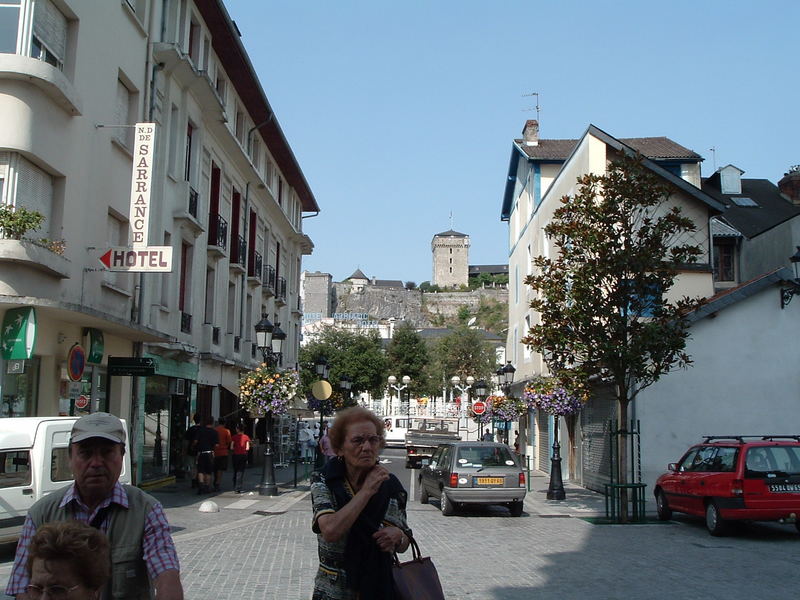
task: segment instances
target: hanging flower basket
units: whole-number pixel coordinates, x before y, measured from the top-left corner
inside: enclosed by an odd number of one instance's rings
[[[496,419],[504,421],[513,421],[519,418],[527,409],[527,404],[521,400],[510,396],[489,396],[492,416]]]
[[[532,382],[523,390],[522,399],[529,408],[541,410],[552,415],[564,416],[579,412],[583,406],[579,398],[562,386],[552,377],[542,377]]]
[[[299,376],[296,370],[291,369],[280,371],[262,362],[258,368],[241,377],[239,381],[240,395],[240,405],[251,415],[257,417],[265,416],[269,412],[275,415],[285,414],[288,410],[290,402],[295,395],[299,384]]]

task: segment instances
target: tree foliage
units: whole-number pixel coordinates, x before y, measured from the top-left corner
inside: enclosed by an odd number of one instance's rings
[[[431,353],[430,370],[432,390],[433,395],[440,390],[442,385],[446,385],[452,376],[457,375],[463,380],[470,376],[479,379],[489,380],[494,372],[496,365],[496,356],[494,348],[490,343],[486,341],[481,330],[472,329],[465,326],[459,326],[446,336],[439,339],[433,345]]]
[[[429,375],[426,368],[429,361],[428,347],[425,342],[410,323],[404,322],[395,329],[392,339],[387,349],[387,355],[388,371],[399,379],[404,376],[409,376],[412,380],[408,389],[412,396],[424,394],[429,390]]]
[[[573,197],[565,196],[544,231],[558,249],[554,258],[538,257],[533,262],[538,271],[525,280],[538,294],[530,305],[540,316],[541,322],[534,325],[523,342],[542,354],[552,373],[585,379],[600,372],[610,374],[618,388],[618,400],[623,405],[670,370],[692,364],[685,348],[688,331],[687,314],[702,303],[702,298],[684,297],[670,302],[666,295],[673,286],[680,267],[696,262],[703,250],[689,241],[689,234],[697,228],[676,205],[669,203],[670,189],[642,165],[639,158],[626,158],[611,164],[605,175],[588,174],[578,178],[579,192]]]
[[[335,392],[338,390],[338,384],[342,374],[350,377],[352,381],[351,393],[355,395],[361,392],[369,392],[371,395],[381,397],[387,374],[387,366],[386,357],[382,349],[380,337],[376,331],[364,332],[328,327],[323,329],[318,338],[300,349],[301,377],[304,392],[308,393],[312,384],[319,379],[314,370],[314,364],[321,356],[327,360],[330,368],[329,380]]]

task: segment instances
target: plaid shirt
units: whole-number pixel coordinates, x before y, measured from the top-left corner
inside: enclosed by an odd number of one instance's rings
[[[167,520],[161,504],[156,502],[145,518],[142,542],[143,556],[151,580],[155,580],[160,574],[170,569],[179,570],[179,563]],[[28,552],[30,541],[37,530],[28,515],[25,521],[18,544],[13,568],[5,591],[7,595],[13,596],[24,592],[29,582],[27,570]],[[73,484],[63,497],[60,507],[73,503],[74,519],[90,525],[100,510],[114,503],[126,508],[128,507],[128,497],[121,484],[117,481],[110,496],[106,499],[91,512],[80,499]],[[107,533],[109,519],[104,519],[99,529]]]

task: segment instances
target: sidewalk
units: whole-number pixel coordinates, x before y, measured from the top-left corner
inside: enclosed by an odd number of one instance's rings
[[[539,471],[532,471],[530,475],[530,490],[525,497],[524,508],[529,514],[541,517],[605,517],[605,495],[583,488],[569,482],[564,482],[565,500],[548,500],[546,496],[549,485],[549,475]]]

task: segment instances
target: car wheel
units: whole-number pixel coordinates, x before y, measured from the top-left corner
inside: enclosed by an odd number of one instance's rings
[[[440,501],[440,507],[441,511],[444,516],[452,516],[455,512],[455,508],[452,502],[442,490]]]
[[[512,517],[521,517],[523,510],[523,502],[519,501],[517,502],[513,502],[508,505],[510,512]]]
[[[424,486],[420,486],[420,503],[423,504],[428,504],[429,502],[429,495],[427,490]]]
[[[659,520],[664,521],[669,521],[672,517],[672,511],[668,503],[665,495],[663,491],[659,490],[656,495],[656,501],[657,515]]]
[[[706,526],[709,532],[713,536],[721,536],[726,533],[728,528],[726,521],[721,518],[718,508],[715,503],[712,501],[706,505]]]

